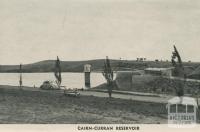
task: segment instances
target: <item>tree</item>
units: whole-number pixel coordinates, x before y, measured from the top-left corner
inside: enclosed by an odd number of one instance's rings
[[[19,77],[19,82],[20,90],[23,84],[22,79],[22,64],[20,64],[19,69],[20,76]]]
[[[54,74],[56,78],[56,82],[59,88],[60,88],[61,82],[62,82],[61,71],[61,66],[60,61],[57,55],[57,59],[55,63],[55,67]]]
[[[106,59],[104,63],[104,66],[103,75],[107,81],[107,85],[109,97],[111,98],[112,94],[113,82],[113,73],[110,63],[110,61],[107,56]]]
[[[172,53],[172,59],[171,59],[173,67],[174,67],[174,72],[175,76],[177,76],[183,78],[184,78],[184,83],[181,82],[181,81],[176,85],[178,85],[177,89],[175,86],[175,88],[177,96],[183,96],[184,94],[184,87],[186,80],[186,76],[184,70],[184,69],[180,55],[175,45],[174,46],[174,51]]]

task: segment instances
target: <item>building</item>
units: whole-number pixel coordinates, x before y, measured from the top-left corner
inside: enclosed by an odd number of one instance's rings
[[[142,62],[148,60],[145,58],[137,58],[136,62],[137,61],[138,61]]]
[[[172,76],[172,69],[174,68],[146,68],[145,70],[145,74],[149,74],[159,76],[168,76],[168,77]]]
[[[181,127],[181,125],[194,125],[196,124],[196,120],[198,105],[196,99],[194,98],[182,96],[183,97],[173,97],[172,99],[168,100],[167,109],[168,107],[168,123],[169,125]]]
[[[90,80],[91,66],[90,64],[88,64],[84,65],[85,81],[85,86],[86,88],[90,88],[91,86]]]

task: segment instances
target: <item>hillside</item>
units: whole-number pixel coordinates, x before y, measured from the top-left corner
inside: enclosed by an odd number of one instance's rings
[[[169,62],[162,62],[148,61],[140,62],[133,60],[111,60],[111,63],[113,70],[117,71],[120,70],[124,70],[143,69],[149,67],[171,67],[171,63]],[[97,60],[79,61],[61,61],[61,65],[63,73],[64,72],[83,72],[83,66],[86,64],[91,64],[92,66],[92,71],[95,72],[101,72],[103,67],[104,61],[104,59],[99,59]],[[54,68],[55,62],[54,60],[44,60],[46,61],[42,61],[30,64],[23,65],[23,72],[52,72]],[[17,65],[0,65],[0,72],[19,72],[19,66]],[[188,63],[184,63],[184,66],[190,66],[194,68],[192,69],[196,69],[200,64],[200,63],[192,63],[186,62]]]

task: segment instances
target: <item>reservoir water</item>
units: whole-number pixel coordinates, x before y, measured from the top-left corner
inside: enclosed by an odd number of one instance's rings
[[[43,82],[44,81],[48,80],[53,81],[55,81],[55,78],[54,73],[24,73],[22,74],[23,80],[23,86],[28,86],[33,87],[34,85],[37,87],[39,87]],[[84,73],[73,73],[66,72],[62,73],[62,86],[65,86],[69,88],[82,88],[85,86],[84,81]],[[0,85],[7,85],[18,86],[19,84],[19,73],[0,73]],[[106,81],[103,76],[102,73],[91,73],[91,87],[97,86],[101,84],[106,82]]]

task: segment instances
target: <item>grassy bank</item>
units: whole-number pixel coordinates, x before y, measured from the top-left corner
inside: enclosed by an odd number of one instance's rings
[[[145,74],[143,75],[133,75],[132,77],[131,73],[124,73],[122,74],[118,74],[115,81],[117,86],[113,89],[127,91],[139,92],[156,93],[161,94],[176,95],[176,88],[183,87],[184,89],[184,93],[190,96],[194,96],[194,97],[198,94],[200,94],[200,83],[198,82],[192,81],[194,82],[190,81],[185,82],[182,80],[171,79],[160,76],[154,76]],[[104,86],[98,86],[98,88],[102,88]]]
[[[97,123],[101,124],[108,123],[129,123],[143,123],[147,124],[152,123],[167,123],[167,112],[165,104],[157,103],[150,103],[130,100],[101,98],[92,96],[81,96],[78,98],[64,96],[63,94],[54,94],[54,92],[45,92],[31,91],[21,90],[7,86],[0,86],[0,123],[32,123],[53,124],[58,123],[69,124],[73,123],[90,124]]]

